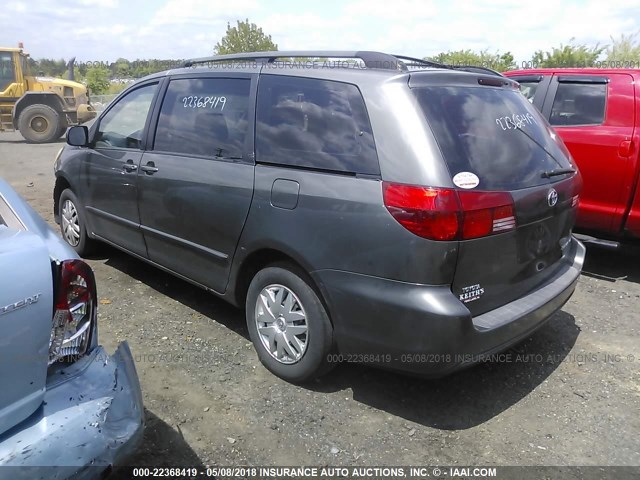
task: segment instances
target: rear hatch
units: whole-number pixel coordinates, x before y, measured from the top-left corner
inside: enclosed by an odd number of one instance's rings
[[[568,152],[546,121],[509,80],[499,77],[459,73],[454,76],[460,81],[435,84],[413,80],[410,85],[435,136],[458,194],[465,225],[460,234],[458,255],[452,290],[474,315],[479,315],[515,300],[548,281],[561,266],[575,220],[577,203],[581,180]]]

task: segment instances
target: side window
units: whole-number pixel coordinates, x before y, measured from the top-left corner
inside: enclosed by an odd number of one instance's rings
[[[12,53],[8,52],[0,53],[0,92],[6,90],[11,84],[15,82],[15,71],[12,57]]]
[[[579,125],[598,125],[604,123],[606,100],[606,89],[607,85],[604,83],[559,83],[556,95],[553,102],[550,118],[550,124],[558,126]]]
[[[257,107],[256,142],[256,155],[259,162],[316,168],[325,170],[369,174],[380,174],[379,166],[371,127],[362,96],[356,86],[338,82],[274,75],[262,75],[259,84]]]
[[[129,93],[118,101],[101,119],[96,137],[96,147],[104,147],[131,148],[140,149],[142,145],[142,135],[151,104],[158,85],[153,84],[141,87]]]
[[[225,158],[241,158],[248,125],[249,109],[250,79],[246,78],[192,78],[171,80],[163,101],[155,135],[154,150],[157,151]]]
[[[540,84],[540,82],[520,82],[520,90],[522,94],[526,97],[529,102],[533,103],[534,98]]]

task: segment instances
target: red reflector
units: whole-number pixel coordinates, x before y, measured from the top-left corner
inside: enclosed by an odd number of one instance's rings
[[[422,237],[435,240],[454,240],[457,236],[459,228],[459,204],[455,190],[395,184],[383,182],[383,195],[385,205],[391,214],[400,224],[413,233]]]
[[[462,239],[469,239],[481,237],[514,229],[516,225],[512,198],[510,194],[506,192],[458,191],[458,193],[463,210],[463,224]]]
[[[462,191],[458,190],[394,184],[383,182],[383,194],[385,205],[394,218],[411,232],[422,237],[434,240],[464,240],[482,237],[515,229],[516,223],[512,196],[507,192]]]

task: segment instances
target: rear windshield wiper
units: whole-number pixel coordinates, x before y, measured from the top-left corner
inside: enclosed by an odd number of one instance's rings
[[[558,168],[560,169],[555,169],[547,171],[544,171],[541,176],[543,178],[550,178],[556,176],[567,174],[571,174],[576,173],[576,170],[571,168]]]

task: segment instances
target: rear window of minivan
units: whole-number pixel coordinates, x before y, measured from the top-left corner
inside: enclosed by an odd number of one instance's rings
[[[432,129],[455,184],[456,176],[477,178],[479,182],[471,187],[483,190],[514,190],[541,185],[550,181],[542,176],[543,172],[561,168],[571,168],[571,164],[549,133],[547,122],[519,91],[485,86],[434,86],[413,88],[414,93]]]

